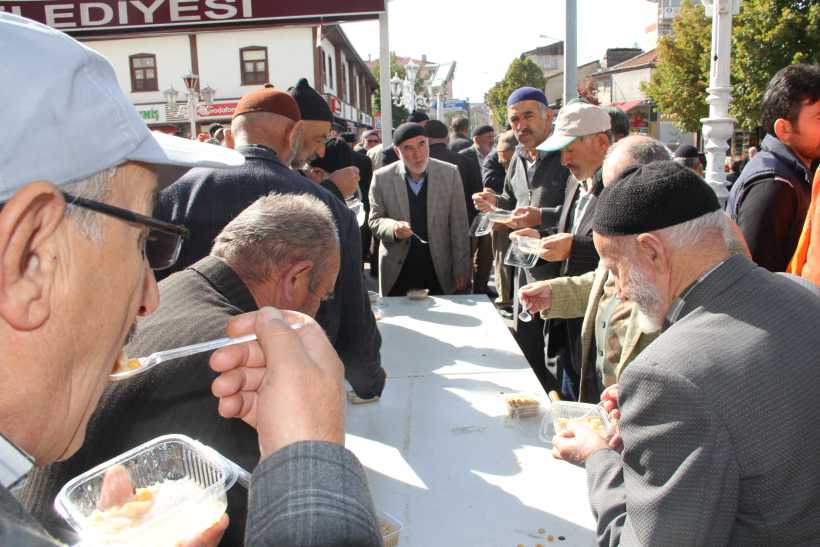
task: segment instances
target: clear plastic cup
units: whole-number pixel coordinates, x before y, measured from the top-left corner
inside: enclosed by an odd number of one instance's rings
[[[400,532],[403,528],[402,523],[388,513],[377,511],[377,518],[381,536],[382,536],[384,547],[395,547],[399,544]]]
[[[479,213],[474,219],[469,230],[469,235],[473,237],[480,237],[488,234],[492,231],[488,213]]]
[[[165,435],[149,441],[82,474],[68,482],[61,490],[55,500],[55,509],[79,535],[83,544],[128,546],[147,545],[158,547],[172,546],[198,535],[219,520],[227,507],[226,493],[243,474],[242,482],[246,484],[248,473],[214,450],[184,435]],[[172,505],[161,504],[158,494],[156,500],[156,511],[149,511],[143,518],[131,525],[116,529],[100,525],[98,509],[105,475],[113,466],[121,465],[126,469],[135,488],[145,488],[157,485],[194,483],[196,495],[182,499],[175,499]]]

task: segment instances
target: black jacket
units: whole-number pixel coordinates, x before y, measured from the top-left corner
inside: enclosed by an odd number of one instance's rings
[[[487,156],[481,166],[482,172],[482,183],[483,187],[492,189],[497,194],[501,194],[504,190],[504,183],[506,175],[506,170],[499,160],[497,151],[493,150]]]
[[[294,172],[278,159],[275,152],[263,146],[251,145],[236,148],[246,159],[244,166],[231,170],[193,169],[179,180],[161,192],[155,213],[158,218],[188,227],[192,236],[184,242],[179,262],[172,271],[185,268],[209,254],[215,237],[235,216],[260,197],[272,192],[314,195],[326,204],[333,214],[339,233],[341,253],[341,265],[334,292],[334,298],[322,303],[316,317],[344,363],[347,378],[360,397],[370,397],[380,394],[384,383],[384,373],[380,365],[381,338],[376,326],[361,275],[361,234],[355,218],[345,204],[323,188]]]
[[[796,248],[804,223],[811,198],[811,188],[813,175],[788,147],[772,135],[766,135],[756,156],[749,161],[732,187],[726,208],[743,232],[755,262],[773,272],[781,272],[785,270]]]
[[[482,191],[481,178],[480,171],[476,163],[466,156],[449,151],[446,144],[439,143],[430,145],[430,157],[455,165],[458,168],[464,191],[468,224],[471,224],[473,220],[478,213],[473,203],[472,196],[474,193]]]
[[[473,141],[469,139],[462,135],[456,134],[451,139],[449,145],[447,145],[448,149],[452,152],[457,153],[473,145]]]

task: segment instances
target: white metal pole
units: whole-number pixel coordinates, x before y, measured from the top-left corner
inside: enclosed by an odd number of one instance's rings
[[[189,92],[189,113],[190,125],[191,139],[194,140],[197,138],[196,125],[196,99],[194,95],[194,89]]]
[[[564,70],[563,105],[565,105],[577,95],[577,0],[565,0],[565,29],[564,52]]]
[[[707,90],[709,94],[706,100],[709,105],[709,117],[701,119],[707,161],[705,179],[715,192],[719,200],[724,204],[728,197],[724,167],[728,146],[727,141],[733,137],[736,119],[729,117],[729,105],[731,101],[730,65],[732,21],[733,14],[738,14],[740,0],[703,0],[707,16],[712,16],[712,33],[710,79],[710,84]]]
[[[388,21],[387,2],[385,2],[385,10],[379,14],[380,50],[380,86],[381,108],[381,119],[382,127],[381,131],[383,147],[387,148],[392,145],[392,98],[390,80],[390,57],[389,44]]]

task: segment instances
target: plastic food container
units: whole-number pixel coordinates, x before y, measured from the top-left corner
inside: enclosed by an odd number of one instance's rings
[[[509,393],[504,396],[505,401],[507,406],[508,416],[512,418],[520,418],[536,416],[541,412],[541,403],[538,397],[529,393]]]
[[[368,290],[368,297],[371,304],[377,304],[381,299],[381,297],[378,292],[374,291]]]
[[[514,212],[500,209],[492,209],[488,214],[488,218],[490,222],[503,223],[509,222],[513,218],[513,213]]]
[[[492,230],[489,218],[489,214],[485,213],[479,213],[474,219],[469,230],[469,235],[473,237],[480,237],[489,234]]]
[[[383,512],[377,511],[377,516],[378,524],[383,541],[383,547],[394,547],[399,545],[400,531],[404,528],[401,522],[391,515]]]
[[[134,545],[173,546],[202,532],[216,522],[226,510],[226,493],[238,480],[247,485],[248,473],[212,449],[183,435],[165,435],[149,441],[74,478],[63,487],[55,500],[55,509],[78,533],[84,544],[127,546]],[[111,468],[120,465],[126,469],[135,489],[157,487],[161,493],[156,494],[154,511],[148,511],[140,521],[113,531],[111,526],[100,526],[98,509],[104,477]],[[174,486],[186,485],[193,495],[177,499],[161,492],[167,485]]]
[[[553,436],[567,430],[571,423],[577,423],[585,425],[598,432],[607,439],[614,433],[614,427],[603,407],[599,405],[569,401],[552,401],[550,405],[550,413],[545,416],[542,422],[540,435],[542,440],[546,442],[551,442]]]
[[[429,289],[412,289],[407,291],[406,297],[411,300],[425,300],[429,295]]]
[[[516,238],[515,238],[518,246],[520,250],[530,253],[536,254],[540,253],[541,249],[541,240],[537,238],[525,236],[521,236]]]

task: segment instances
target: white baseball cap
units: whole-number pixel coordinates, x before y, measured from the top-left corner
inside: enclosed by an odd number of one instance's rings
[[[549,138],[535,148],[540,151],[552,152],[560,150],[572,143],[576,138],[606,131],[611,129],[611,122],[608,112],[600,107],[579,101],[568,104],[560,110],[557,116],[553,133]]]
[[[138,161],[156,165],[160,187],[169,184],[192,167],[222,168],[239,166],[244,163],[243,155],[229,149],[150,131],[134,107],[119,88],[113,68],[107,59],[62,32],[22,17],[0,12],[0,71],[3,82],[0,93],[7,130],[0,137],[0,202],[6,201],[24,184],[38,180],[45,180],[61,185],[82,179],[127,161]]]

